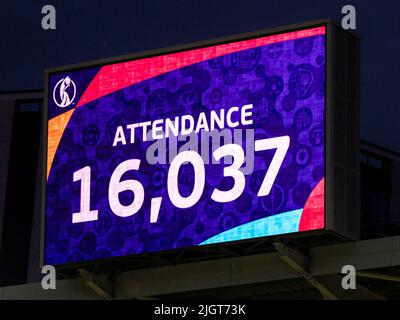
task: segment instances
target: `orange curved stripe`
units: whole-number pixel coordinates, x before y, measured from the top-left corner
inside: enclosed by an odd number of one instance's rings
[[[71,117],[73,112],[76,109],[72,109],[48,121],[48,133],[47,156],[47,179],[48,179],[51,167],[59,144],[64,131]]]

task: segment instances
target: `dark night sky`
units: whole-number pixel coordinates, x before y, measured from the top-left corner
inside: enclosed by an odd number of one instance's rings
[[[95,59],[109,57],[251,31],[323,18],[333,18],[340,22],[342,5],[353,4],[357,10],[357,32],[362,36],[361,57],[361,134],[363,139],[395,150],[400,151],[400,134],[397,133],[399,112],[400,36],[400,2],[384,0],[378,1],[356,0],[349,1],[259,0],[189,0],[85,1],[26,0],[22,1],[2,1],[0,5],[0,91],[42,89],[44,84],[43,69]],[[46,4],[55,5],[57,12],[57,30],[45,31],[41,28],[41,7]]]

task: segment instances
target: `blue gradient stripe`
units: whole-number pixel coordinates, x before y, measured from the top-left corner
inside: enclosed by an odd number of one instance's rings
[[[223,232],[212,237],[199,244],[200,245],[205,245],[224,242],[248,239],[275,235],[279,234],[292,233],[298,231],[301,216],[303,209],[290,211],[276,215],[267,217],[253,221],[244,224]]]

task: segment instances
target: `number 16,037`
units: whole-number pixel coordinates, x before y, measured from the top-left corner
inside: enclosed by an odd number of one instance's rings
[[[203,193],[205,184],[205,168],[203,158],[195,151],[183,151],[176,156],[171,163],[168,171],[167,186],[168,196],[172,204],[178,208],[188,208],[194,206],[200,199]],[[139,170],[141,161],[137,159],[129,159],[119,164],[114,171],[110,179],[108,191],[108,200],[112,212],[119,217],[130,217],[139,211],[143,205],[145,193],[143,185],[135,179],[120,180],[123,174],[131,170]],[[243,148],[237,144],[226,144],[216,149],[212,154],[216,161],[228,156],[233,158],[232,164],[223,169],[223,176],[233,178],[234,184],[230,190],[224,191],[214,188],[210,198],[221,203],[233,201],[240,197],[245,188],[245,176],[240,169],[245,159]],[[255,140],[255,152],[265,150],[276,149],[276,151],[257,194],[258,197],[267,196],[270,192],[277,175],[290,145],[290,136],[285,136]],[[80,206],[80,211],[72,214],[72,223],[80,223],[98,220],[98,210],[91,210],[90,201],[91,177],[91,168],[86,166],[73,173],[73,182],[81,181]],[[180,194],[178,187],[178,176],[181,165],[189,163],[194,167],[194,184],[191,194],[185,197]],[[156,222],[162,198],[152,198],[151,209],[151,223]],[[130,190],[134,196],[133,201],[127,205],[120,204],[119,193]]]

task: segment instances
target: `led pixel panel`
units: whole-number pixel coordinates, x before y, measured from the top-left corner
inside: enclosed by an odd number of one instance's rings
[[[158,55],[49,72],[47,82],[47,139],[44,241],[44,264],[61,265],[240,240],[325,229],[325,130],[326,26],[304,29]]]

